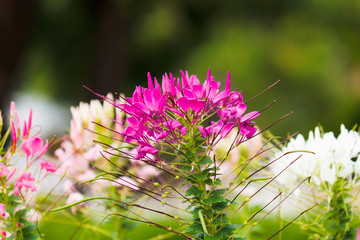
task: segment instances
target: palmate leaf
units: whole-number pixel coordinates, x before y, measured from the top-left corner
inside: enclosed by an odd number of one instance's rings
[[[199,233],[203,232],[203,229],[200,223],[195,222],[192,224],[182,232],[186,233]]]
[[[208,174],[209,175],[207,172],[203,171],[204,172],[197,174],[195,174],[192,176],[198,180],[204,181],[209,178]]]
[[[208,205],[215,204],[213,203],[225,202],[225,198],[221,195],[218,193],[217,193],[210,195],[209,198],[203,200],[204,203]]]
[[[198,165],[212,164],[213,162],[209,156],[206,156],[202,158],[197,162],[195,163]]]
[[[201,195],[203,192],[203,191],[194,186],[191,186],[186,192],[185,196],[196,196],[196,197]]]

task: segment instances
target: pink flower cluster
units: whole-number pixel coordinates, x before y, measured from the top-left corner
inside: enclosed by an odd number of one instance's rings
[[[31,109],[28,119],[24,121],[23,127],[21,129],[19,116],[13,101],[10,107],[10,127],[7,131],[11,133],[11,147],[5,150],[1,144],[0,150],[3,154],[0,158],[0,186],[1,190],[0,207],[0,229],[7,229],[0,231],[0,239],[6,239],[9,234],[14,240],[18,238],[16,234],[22,231],[22,227],[26,221],[31,221],[30,215],[17,212],[24,210],[28,213],[35,210],[31,208],[30,202],[32,193],[37,191],[39,182],[45,178],[50,173],[55,173],[57,166],[53,162],[47,161],[40,161],[38,167],[37,162],[49,148],[49,144],[47,140],[44,142],[41,137],[35,135],[31,135],[32,123],[32,111]],[[2,119],[0,114],[0,132],[2,129]],[[1,142],[5,142],[8,134],[5,134]],[[26,164],[21,163],[26,156]]]
[[[220,82],[215,82],[209,70],[207,78],[202,85],[197,77],[181,71],[181,78],[176,78],[171,74],[165,74],[160,85],[155,77],[154,82],[148,73],[148,88],[137,86],[131,98],[126,98],[126,104],[120,104],[114,103],[115,106],[121,109],[128,115],[126,128],[120,132],[124,137],[124,141],[138,144],[137,151],[133,158],[155,161],[160,161],[159,152],[155,145],[162,142],[170,144],[181,144],[189,131],[199,131],[204,140],[204,143],[210,146],[214,146],[221,139],[225,138],[231,130],[237,127],[238,131],[236,139],[236,145],[244,140],[253,136],[256,131],[253,120],[259,115],[259,112],[251,112],[244,115],[247,107],[240,92],[230,90],[230,74],[227,75],[225,90],[220,91]],[[204,126],[204,123],[209,117],[217,115],[218,121],[210,121],[208,125]]]
[[[5,182],[9,181],[16,171],[16,167],[8,167],[9,161],[13,154],[15,154],[20,147],[20,153],[25,154],[27,158],[25,171],[48,150],[49,145],[48,140],[44,143],[41,137],[37,136],[30,136],[30,131],[32,127],[32,111],[30,108],[30,113],[27,122],[25,119],[22,130],[20,124],[18,113],[15,107],[15,103],[11,101],[10,112],[10,122],[12,141],[10,152],[6,155],[4,159],[6,164],[0,162],[0,176],[6,176],[6,180]],[[35,185],[35,180],[31,172],[23,172],[20,176],[16,178],[14,188],[14,195],[16,196],[20,195],[20,190],[24,188],[34,192],[37,188]],[[45,169],[46,172],[50,172],[52,173],[56,171],[57,165],[49,161],[40,161],[41,169]]]

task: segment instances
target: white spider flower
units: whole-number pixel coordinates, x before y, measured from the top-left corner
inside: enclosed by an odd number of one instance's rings
[[[275,157],[280,157],[276,165],[271,170],[276,174],[283,169],[296,159],[297,159],[289,168],[277,177],[278,182],[290,188],[297,184],[302,180],[310,176],[313,182],[316,186],[324,188],[331,187],[338,178],[346,179],[351,186],[355,184],[359,180],[360,174],[360,134],[355,131],[346,129],[344,125],[341,125],[341,134],[336,138],[332,132],[321,134],[320,130],[317,126],[314,132],[310,131],[307,141],[300,133],[296,138],[292,138],[286,146],[279,151],[275,153]]]

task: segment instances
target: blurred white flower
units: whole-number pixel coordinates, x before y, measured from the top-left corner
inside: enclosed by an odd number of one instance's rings
[[[320,130],[317,126],[314,132],[310,131],[307,141],[300,133],[296,138],[291,139],[287,145],[275,153],[275,157],[281,157],[271,170],[276,174],[283,169],[296,159],[297,159],[289,168],[278,176],[277,180],[282,184],[291,187],[298,184],[300,180],[304,179],[310,176],[314,184],[321,187],[327,186],[331,187],[338,178],[346,179],[350,185],[354,185],[359,178],[360,170],[360,135],[358,132],[346,129],[344,125],[341,125],[341,134],[336,138],[332,132],[321,134]]]

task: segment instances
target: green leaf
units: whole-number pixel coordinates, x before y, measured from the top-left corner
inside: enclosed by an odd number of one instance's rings
[[[206,156],[202,158],[197,162],[195,163],[198,165],[212,164],[213,162],[209,156]]]
[[[225,215],[227,214],[220,214],[213,222],[213,224],[218,225],[224,225],[231,224],[231,222],[227,216]]]
[[[203,182],[205,183],[205,184],[210,186],[215,185],[221,186],[222,184],[220,179],[218,178],[217,177],[215,181],[212,181],[214,180],[209,178]]]
[[[195,196],[197,197],[201,195],[202,193],[203,192],[194,186],[191,186],[186,192],[185,196]]]
[[[192,175],[195,177],[193,178],[196,178],[198,180],[205,181],[209,176],[207,172],[203,172],[201,173]]]
[[[215,194],[219,194],[222,195],[228,190],[226,189],[218,189],[216,190],[215,190],[211,193]]]
[[[225,237],[227,236],[231,236],[235,231],[238,228],[242,226],[243,225],[235,224],[228,224],[222,228],[221,229],[218,233],[219,234],[220,234]]]
[[[223,210],[224,209],[228,206],[228,202],[230,202],[230,200],[226,200],[226,202],[219,202],[212,205],[212,208],[213,210],[218,212]]]
[[[202,228],[201,224],[197,223],[194,223],[191,225],[182,232],[186,233],[190,232],[197,233],[201,233],[203,232],[203,228]]]
[[[223,238],[224,237],[220,234],[216,234],[212,236],[210,236],[205,234],[204,236],[204,240],[222,240]]]
[[[216,193],[212,195],[208,198],[202,201],[206,204],[209,205],[220,202],[224,202],[225,200],[225,198],[221,195],[218,193]]]
[[[182,169],[181,173],[189,172],[190,171],[192,167],[188,165],[186,165],[182,167]]]

